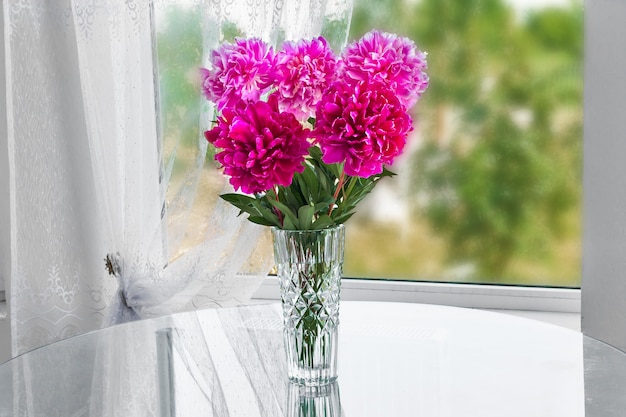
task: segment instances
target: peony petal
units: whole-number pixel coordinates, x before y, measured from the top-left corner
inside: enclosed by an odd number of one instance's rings
[[[333,163],[339,163],[344,161],[346,154],[344,148],[329,146],[323,147],[323,153],[322,160],[326,163],[332,164]]]
[[[222,131],[220,128],[216,126],[212,129],[204,132],[205,137],[209,143],[214,144],[215,142],[219,137]]]

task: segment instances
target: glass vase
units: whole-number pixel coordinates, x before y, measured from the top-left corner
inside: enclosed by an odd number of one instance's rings
[[[274,251],[282,303],[284,327],[284,340],[288,364],[288,372],[290,380],[299,384],[314,386],[329,384],[337,378],[337,356],[340,288],[343,262],[345,235],[344,226],[340,225],[329,229],[306,231],[273,229]]]

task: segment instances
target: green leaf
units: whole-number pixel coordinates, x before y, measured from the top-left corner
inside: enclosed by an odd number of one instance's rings
[[[298,223],[298,219],[296,215],[289,207],[282,203],[278,201],[272,199],[268,199],[268,201],[284,215],[283,223],[285,226],[285,222],[289,219],[293,225],[299,224]]]
[[[290,186],[292,187],[283,188],[279,194],[279,200],[285,203],[288,207],[292,208],[296,208],[301,206],[307,204],[307,202],[295,188],[296,187]]]
[[[314,205],[314,212],[317,213],[325,213],[328,211],[330,207],[330,203],[328,202],[320,202]]]
[[[382,178],[383,177],[393,177],[397,175],[396,173],[389,170],[384,166],[383,167],[383,172],[380,174],[378,175]]]
[[[337,217],[333,217],[334,221],[336,224],[340,224],[344,223],[356,213],[353,212],[349,212]]]
[[[321,149],[317,146],[311,146],[309,149],[309,154],[313,160],[315,160],[320,161],[322,157],[322,153]]]
[[[265,226],[272,226],[281,227],[281,225],[277,223],[279,222],[274,223],[270,221],[264,217],[260,216],[256,216],[250,215],[248,218],[248,220],[254,223]]]
[[[255,201],[255,198],[243,194],[231,193],[227,193],[225,194],[221,194],[220,197],[226,201],[230,203],[251,201]]]
[[[255,209],[255,203],[257,203],[255,199],[245,195],[235,194],[224,194],[219,197],[241,210],[238,215],[241,215],[242,213],[253,214],[257,214],[257,211]]]
[[[320,181],[324,180],[323,176],[318,177],[314,169],[307,166],[307,167],[302,174],[298,176],[298,180],[303,183],[302,189],[307,189],[307,204],[315,201],[319,198],[320,190]]]
[[[313,221],[313,217],[315,210],[313,206],[308,205],[306,206],[301,206],[298,211],[298,216],[300,225],[303,230],[309,230]]]
[[[336,224],[335,223],[328,215],[325,214],[320,216],[314,221],[312,225],[312,229],[317,230],[319,230],[327,228]]]
[[[285,217],[283,224],[283,229],[290,230],[298,230],[297,226],[293,222],[290,217]]]
[[[294,180],[298,185],[300,189],[300,192],[302,196],[306,202],[307,203],[309,202],[309,198],[308,198],[310,194],[309,188],[307,184],[307,182],[304,177],[304,175],[294,175]],[[307,170],[306,169],[303,173],[303,174],[307,172]]]

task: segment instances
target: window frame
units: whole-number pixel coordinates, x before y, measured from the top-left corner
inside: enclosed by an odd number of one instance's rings
[[[460,307],[505,310],[518,310],[571,313],[580,313],[581,299],[581,289],[572,288],[532,287],[482,284],[387,280],[369,279],[343,278],[341,286],[341,299],[348,301],[375,301],[416,303],[446,305]],[[279,300],[279,285],[277,277],[270,276],[265,278],[253,298],[259,300]]]
[[[583,241],[581,326],[583,333],[626,351],[626,239],[626,141],[623,137],[626,127],[626,119],[623,114],[626,104],[626,54],[622,41],[626,36],[626,29],[623,24],[626,19],[626,2],[615,0],[593,1],[585,0],[585,59],[583,176]]]
[[[9,196],[9,178],[8,139],[6,110],[6,82],[5,57],[4,34],[5,30],[4,25],[4,8],[0,6],[0,63],[0,95],[3,99],[0,102],[0,195],[5,196]],[[0,303],[5,301],[9,286],[8,280],[10,272],[10,231],[9,225],[10,215],[9,198],[0,198]]]

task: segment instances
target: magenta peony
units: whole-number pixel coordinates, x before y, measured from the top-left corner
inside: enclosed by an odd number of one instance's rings
[[[358,83],[375,81],[383,83],[393,90],[403,104],[409,109],[413,106],[428,86],[429,78],[425,71],[427,67],[426,54],[418,50],[415,44],[410,39],[387,33],[374,30],[367,33],[362,38],[348,46],[342,56],[344,65],[343,70],[346,81]]]
[[[403,151],[407,138],[408,132],[412,130],[412,121],[404,106],[392,91],[382,82],[362,83],[354,85],[341,82],[336,82],[320,102],[317,107],[314,135],[323,153],[322,159],[326,164],[345,162],[344,170],[347,175],[365,178],[382,173],[384,164],[392,164],[395,158]]]
[[[222,198],[249,215],[249,221],[263,225],[294,230],[322,229],[343,223],[355,213],[356,206],[382,178],[394,175],[384,167],[392,164],[404,150],[412,124],[409,108],[415,104],[428,85],[426,56],[409,39],[373,30],[349,46],[340,57],[336,56],[323,37],[284,43],[277,53],[264,42],[255,38],[222,45],[211,54],[210,69],[201,69],[203,94],[217,106],[215,127],[205,132],[206,139],[217,148],[215,158],[238,193],[226,193]],[[304,126],[314,125],[313,132]]]
[[[315,107],[320,100],[326,88],[334,81],[336,74],[337,59],[334,53],[322,36],[311,40],[301,40],[296,43],[286,41],[277,56],[277,89],[279,96],[280,110],[292,112],[297,118],[305,120],[315,115]]]
[[[216,103],[219,110],[234,106],[239,100],[256,101],[273,86],[275,79],[276,56],[272,48],[263,41],[257,38],[237,39],[235,44],[224,44],[212,52],[210,60],[211,68],[207,69],[201,68],[202,84],[202,91],[207,99]]]
[[[275,185],[289,186],[295,173],[304,171],[303,162],[310,145],[308,139],[310,131],[303,128],[301,124],[291,113],[279,112],[276,98],[272,97],[267,101],[247,102],[241,101],[235,106],[225,108],[215,127],[205,133],[206,140],[223,150],[214,157],[224,168],[224,173],[230,177],[230,182],[234,188],[248,194],[259,193],[272,189]]]

